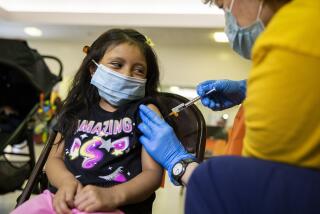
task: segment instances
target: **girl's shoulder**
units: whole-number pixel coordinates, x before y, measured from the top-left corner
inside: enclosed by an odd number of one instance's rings
[[[145,105],[149,106],[148,105],[157,107],[158,109],[159,104],[160,106],[158,99],[155,97],[144,97],[144,98],[139,100],[132,103],[132,106],[138,107],[142,104]]]
[[[141,120],[139,114],[139,106],[143,104],[144,105],[148,106],[150,108],[158,114],[161,115],[161,107],[160,109],[161,104],[160,104],[158,99],[155,97],[146,97],[142,99],[133,103],[132,104],[132,109],[134,112],[134,117],[135,119],[138,123],[142,121]]]

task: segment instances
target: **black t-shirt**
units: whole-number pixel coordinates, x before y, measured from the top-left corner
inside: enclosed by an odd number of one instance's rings
[[[142,145],[138,142],[139,134],[137,130],[138,113],[138,108],[141,103],[155,103],[149,99],[145,99],[138,102],[134,102],[120,107],[114,112],[108,112],[104,110],[97,104],[90,109],[88,114],[79,116],[78,125],[77,129],[72,137],[65,139],[65,156],[64,161],[68,170],[73,173],[76,178],[84,185],[90,184],[104,187],[108,187],[127,182],[142,172],[141,157],[141,153]],[[152,213],[152,204],[155,198],[155,194],[152,194],[148,199],[140,203],[126,206],[118,208],[127,213]]]

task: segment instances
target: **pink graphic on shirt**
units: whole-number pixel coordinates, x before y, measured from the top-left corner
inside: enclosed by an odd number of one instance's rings
[[[120,183],[126,182],[127,180],[128,179],[124,176],[123,171],[123,167],[118,167],[114,172],[108,175],[104,176],[99,176],[99,177],[108,181],[114,181]]]
[[[113,142],[112,141],[112,146],[114,150],[113,151],[111,154],[117,156],[122,155],[125,150],[129,147],[129,137],[124,137],[122,138],[121,138]]]
[[[122,183],[126,181],[126,179],[124,175],[119,173],[114,179],[114,181],[121,183]]]
[[[89,169],[95,166],[103,157],[103,152],[98,149],[99,147],[102,143],[102,139],[99,137],[96,136],[92,139],[84,143],[81,148],[80,151],[81,156],[85,158],[84,159],[82,163],[82,167],[86,169]]]
[[[112,120],[114,119],[104,121],[102,122],[98,122],[90,120],[79,120],[78,123],[78,127],[76,132],[82,132],[90,134],[100,135],[101,131],[102,132],[104,136],[109,136],[116,135],[122,133],[131,133],[133,129],[133,123],[132,119],[128,117],[125,117],[119,120]]]

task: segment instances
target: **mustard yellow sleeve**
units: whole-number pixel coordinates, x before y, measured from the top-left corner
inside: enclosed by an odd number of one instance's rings
[[[245,112],[246,134],[244,142],[243,155],[269,160],[278,161],[300,166],[307,167],[320,168],[320,62],[320,58],[300,54],[291,50],[282,48],[274,49],[271,48],[260,62],[255,63],[249,77],[248,86],[247,98],[245,102]]]

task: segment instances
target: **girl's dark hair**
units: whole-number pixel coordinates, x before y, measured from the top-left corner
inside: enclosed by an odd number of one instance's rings
[[[107,50],[120,44],[127,43],[135,45],[140,49],[146,60],[147,66],[147,71],[146,96],[156,96],[159,83],[159,69],[156,54],[147,42],[146,37],[137,31],[132,29],[111,29],[104,33],[96,39],[90,47],[86,49],[87,54],[83,60],[75,76],[67,97],[64,101],[61,111],[58,115],[57,129],[61,132],[64,140],[73,134],[77,127],[78,119],[79,115],[87,113],[92,105],[99,102],[100,98],[96,87],[90,84],[91,78],[90,67],[93,67],[92,60],[99,62],[103,57]]]

